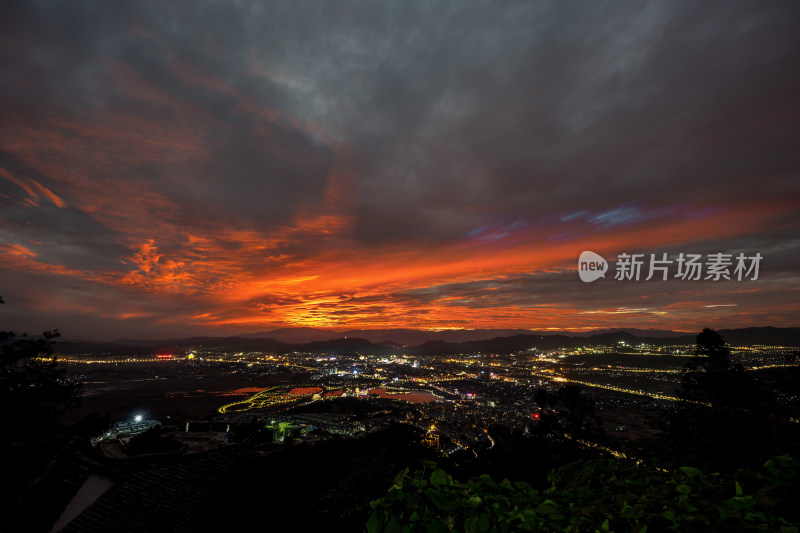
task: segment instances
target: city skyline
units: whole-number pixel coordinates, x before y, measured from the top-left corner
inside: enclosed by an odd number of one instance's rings
[[[66,336],[96,338],[225,335],[291,327],[332,329],[459,329],[512,328],[579,331],[619,327],[689,331],[757,326],[797,327],[800,217],[798,186],[800,95],[798,7],[795,3],[535,3],[509,4],[502,9],[475,3],[332,4],[84,3],[5,2],[0,8],[0,286],[3,328],[33,333],[58,327]],[[614,280],[613,266],[605,278],[584,284],[577,275],[578,256],[588,249],[613,262],[619,254],[726,254],[762,257],[758,280]]]

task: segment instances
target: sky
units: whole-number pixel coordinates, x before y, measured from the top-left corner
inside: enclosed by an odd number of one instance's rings
[[[789,1],[438,2],[192,1],[161,2],[4,0],[0,5],[0,297],[0,328],[36,333],[58,327],[65,338],[105,339],[249,333],[284,327],[457,329],[508,328],[588,330],[613,326],[697,331],[703,327],[799,326],[800,230],[800,3]],[[758,279],[684,280],[669,271],[667,279],[613,279],[622,253],[676,257],[679,253],[761,255]],[[610,261],[607,276],[587,284],[578,277],[578,256],[587,249]]]

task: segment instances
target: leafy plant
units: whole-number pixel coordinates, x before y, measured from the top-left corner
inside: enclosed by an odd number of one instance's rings
[[[56,330],[44,332],[40,337],[30,337],[26,334],[19,336],[10,331],[0,331],[0,402],[6,409],[5,426],[14,431],[5,431],[0,437],[0,441],[12,441],[17,438],[30,439],[38,438],[54,430],[61,415],[76,405],[80,397],[81,385],[66,378],[64,369],[58,367],[52,347],[60,333]],[[0,297],[0,304],[4,303]]]
[[[423,469],[412,473],[407,469],[400,472],[385,496],[372,502],[373,511],[366,524],[367,533],[435,533],[456,531],[468,533],[496,533],[516,531],[586,532],[727,531],[778,531],[782,533],[798,533],[796,511],[783,504],[796,495],[800,463],[788,455],[771,458],[758,473],[742,471],[731,477],[705,473],[693,467],[682,467],[670,472],[606,459],[572,464],[549,473],[549,489],[538,491],[525,482],[495,481],[485,474],[461,483],[431,462],[423,463]]]

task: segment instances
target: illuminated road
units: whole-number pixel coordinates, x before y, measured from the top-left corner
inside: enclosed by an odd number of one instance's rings
[[[647,393],[641,390],[630,389],[608,385],[586,382],[572,379],[561,376],[556,376],[552,374],[543,374],[534,372],[531,374],[537,377],[560,382],[565,382],[583,385],[589,387],[597,388],[652,398],[679,402],[692,403],[700,405],[710,406],[711,404],[680,398],[675,396],[653,393]]]

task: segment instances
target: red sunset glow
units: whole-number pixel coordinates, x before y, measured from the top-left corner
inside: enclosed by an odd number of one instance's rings
[[[456,329],[508,328],[585,330],[619,326],[695,331],[698,327],[796,326],[798,254],[797,150],[790,140],[798,122],[797,75],[785,76],[794,41],[781,42],[759,56],[758,42],[737,41],[725,52],[709,48],[690,57],[681,55],[678,36],[665,31],[659,41],[642,43],[632,34],[614,51],[576,40],[580,55],[554,63],[542,55],[508,56],[499,64],[478,34],[472,56],[424,35],[432,48],[422,59],[400,45],[403,36],[389,32],[383,53],[356,37],[351,49],[338,40],[340,30],[322,27],[300,46],[282,28],[261,34],[241,12],[237,28],[221,28],[215,36],[178,34],[143,10],[113,14],[113,23],[95,26],[72,57],[59,50],[59,41],[75,39],[63,27],[46,39],[36,22],[4,29],[22,52],[2,52],[9,82],[3,87],[0,121],[0,198],[4,211],[0,248],[5,320],[16,329],[60,328],[66,334],[107,337],[176,334],[235,334],[283,327]],[[577,280],[577,257],[589,249],[613,261],[619,253],[762,253],[762,277],[753,282],[619,282],[611,276],[590,285]],[[570,73],[600,62],[618,78],[589,75],[569,84]],[[540,54],[556,45],[544,35],[520,33]],[[701,74],[709,64],[719,65],[714,76]]]

